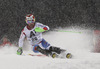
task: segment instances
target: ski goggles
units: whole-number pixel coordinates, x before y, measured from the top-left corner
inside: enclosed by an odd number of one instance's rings
[[[35,21],[33,20],[26,20],[27,25],[28,24],[35,23]]]

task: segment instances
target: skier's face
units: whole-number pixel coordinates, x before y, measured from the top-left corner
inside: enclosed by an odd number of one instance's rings
[[[34,23],[29,23],[31,24],[27,24],[30,26],[34,25]]]
[[[34,20],[26,20],[27,25],[28,24],[31,24],[35,22]]]
[[[32,28],[34,27],[35,23],[32,23],[28,24],[29,27]]]
[[[26,22],[28,25],[29,26],[32,28],[34,27],[35,23],[35,21],[33,20],[26,20]]]

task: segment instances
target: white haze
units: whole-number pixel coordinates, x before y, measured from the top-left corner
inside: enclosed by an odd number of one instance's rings
[[[75,30],[71,29],[60,29],[61,30],[66,32],[60,32],[53,31],[46,33],[45,32],[43,36],[45,40],[49,42],[52,46],[56,46],[67,50],[69,52],[73,54],[73,58],[71,59],[63,59],[55,58],[55,59],[48,57],[39,57],[35,56],[21,55],[23,56],[16,55],[16,50],[19,48],[14,46],[10,47],[6,46],[0,49],[0,69],[100,69],[100,54],[98,53],[93,53],[93,36],[92,32],[93,32],[92,30],[88,30],[82,29],[84,30],[74,29]],[[32,53],[34,52],[28,50],[31,50],[30,46],[27,42],[26,44],[25,42],[24,47],[25,45],[24,50],[24,54],[28,53]],[[82,32],[80,33],[75,33],[77,32]],[[67,31],[71,31],[72,32],[68,32]],[[58,31],[59,29],[57,29]]]

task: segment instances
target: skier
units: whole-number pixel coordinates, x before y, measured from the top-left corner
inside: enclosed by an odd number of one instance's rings
[[[45,25],[41,24],[43,23],[35,22],[35,18],[34,15],[30,14],[27,15],[25,20],[27,24],[22,31],[19,39],[19,49],[17,50],[17,54],[20,55],[23,53],[23,48],[22,50],[23,44],[23,42],[26,37],[28,41],[29,39],[29,41],[31,45],[32,47],[33,45],[33,51],[35,52],[39,52],[45,55],[49,56],[50,55],[51,57],[52,55],[53,57],[52,52],[57,52],[55,53],[60,54],[61,53],[61,49],[57,47],[51,46],[47,41],[46,42],[44,38],[42,38],[42,33],[49,30],[49,27]]]

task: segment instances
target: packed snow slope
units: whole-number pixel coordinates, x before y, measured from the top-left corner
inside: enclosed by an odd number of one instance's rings
[[[46,39],[52,46],[56,46],[67,50],[67,51],[72,53],[73,54],[73,58],[71,59],[66,59],[54,58],[54,59],[49,57],[45,57],[31,56],[26,55],[29,53],[34,53],[31,50],[31,48],[29,44],[25,42],[27,44],[24,44],[24,52],[23,54],[25,55],[20,55],[22,56],[16,54],[16,50],[19,48],[14,46],[11,47],[7,46],[0,48],[0,69],[100,69],[100,53],[95,53],[91,52],[93,51],[93,35],[91,30],[83,30],[75,29],[77,30],[67,29],[59,29],[61,30],[57,29],[59,30],[53,31],[46,33],[43,34],[44,39]]]

